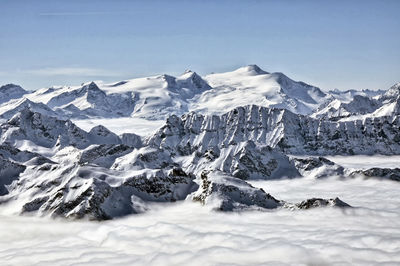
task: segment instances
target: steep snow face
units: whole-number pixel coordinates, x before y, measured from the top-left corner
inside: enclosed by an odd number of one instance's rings
[[[1,139],[2,143],[10,143],[14,145],[16,144],[18,140],[27,140],[31,141],[37,145],[51,148],[57,144],[62,146],[69,145],[76,145],[79,147],[89,146],[88,133],[75,126],[72,122],[59,120],[53,117],[46,116],[40,113],[35,113],[26,108],[21,111],[22,112],[16,114],[6,123],[2,125],[3,134]]]
[[[327,95],[319,89],[301,82],[296,82],[281,73],[269,73],[262,70],[257,66],[251,65],[249,66],[240,68],[232,72],[208,75],[204,78],[214,89],[206,92],[195,99],[192,110],[213,113],[223,113],[235,107],[251,104],[255,104],[260,106],[284,108],[300,114],[309,114],[327,99]]]
[[[133,100],[130,94],[110,94],[108,95],[103,91],[93,82],[77,89],[64,92],[50,99],[46,104],[54,109],[63,111],[70,117],[83,117],[87,116],[92,117],[102,117],[125,116],[133,111]]]
[[[8,190],[7,186],[11,184],[13,181],[17,180],[20,173],[24,171],[26,167],[24,166],[6,159],[3,159],[3,157],[0,157],[0,196],[8,194]]]
[[[16,146],[21,141],[29,141],[39,146],[58,149],[70,145],[80,148],[85,148],[92,144],[119,144],[123,142],[120,137],[113,133],[103,126],[94,127],[90,132],[86,132],[78,127],[69,120],[60,120],[54,117],[31,111],[30,109],[26,108],[15,115],[5,123],[1,125],[2,132],[1,139],[1,143],[9,143]],[[138,137],[133,134],[129,136],[125,135],[125,143],[139,143]]]
[[[42,103],[37,103],[33,102],[28,99],[24,98],[20,98],[18,99],[14,99],[0,105],[0,117],[4,119],[8,119],[24,109],[28,108],[29,109],[35,112],[37,112],[50,116],[58,117],[59,115],[58,113],[54,111],[46,105]]]
[[[269,73],[254,65],[250,65],[231,72],[207,75],[204,79],[196,73],[189,70],[180,76],[176,77],[164,75],[133,79],[110,84],[96,83],[92,82],[82,86],[42,89],[25,96],[33,102],[42,103],[70,118],[78,118],[82,119],[93,118],[135,117],[151,120],[163,120],[172,114],[181,115],[189,111],[194,111],[206,113],[221,114],[235,107],[251,104],[269,107],[285,108],[295,113],[308,114],[328,99],[327,95],[319,89],[301,82],[296,82],[281,73]]]
[[[341,166],[323,157],[291,157],[291,160],[299,171],[302,176],[312,179],[320,178],[324,178],[334,176],[340,176],[344,174],[344,168]]]
[[[332,101],[322,105],[310,116],[316,118],[321,118],[325,119],[338,120],[342,118],[353,116],[362,115],[375,112],[378,108],[382,106],[382,103],[377,100],[364,96],[359,95],[355,95],[350,102],[347,103],[337,99],[332,100]]]
[[[191,71],[186,71],[183,75],[176,77],[165,75],[130,80],[114,84],[104,85],[101,88],[109,94],[129,93],[133,95],[134,103],[134,108],[130,114],[131,116],[155,120],[163,119],[167,117],[171,114],[176,114],[181,115],[189,110],[188,100],[194,97],[196,95],[202,93],[212,88],[196,73]]]
[[[394,120],[400,113],[400,83],[397,83],[384,93],[378,96],[367,98],[359,96],[354,96],[353,100],[347,104],[341,103],[340,104],[332,102],[331,104],[323,105],[311,116],[314,117],[326,118],[344,121],[349,121],[371,119],[379,117],[390,117]],[[337,105],[335,106],[331,106],[329,105]]]
[[[8,85],[1,86],[0,89],[0,104],[7,102],[13,99],[21,98],[23,95],[27,94],[27,91],[26,91],[21,87],[17,85],[13,84],[6,84]]]
[[[343,94],[327,95],[315,87],[292,80],[280,73],[269,73],[252,64],[232,72],[209,75],[204,79],[191,70],[178,77],[165,75],[124,81],[113,84],[88,83],[81,86],[43,89],[0,104],[0,116],[8,121],[2,121],[0,135],[0,203],[9,203],[15,213],[37,213],[43,215],[96,219],[100,220],[146,211],[150,202],[171,202],[185,199],[202,203],[218,210],[229,211],[248,209],[260,210],[281,208],[300,209],[323,206],[344,207],[348,205],[334,197],[330,199],[312,198],[296,204],[278,200],[262,190],[251,186],[248,182],[261,179],[268,180],[306,176],[313,179],[331,176],[363,175],[367,177],[375,175],[398,181],[399,169],[368,169],[355,173],[320,156],[344,154],[400,154],[400,105],[399,86],[395,85],[384,95],[371,97],[371,92],[356,93],[352,91]],[[112,120],[122,127],[129,127],[122,119],[131,119],[129,133],[118,135],[98,122],[89,123],[85,132],[67,118],[80,120],[96,118],[100,121]],[[166,118],[166,122],[157,131],[142,138],[132,132],[141,127],[133,122]],[[308,115],[319,106],[319,110]]]
[[[252,105],[235,109],[221,116],[205,116],[191,113],[180,118],[173,116],[167,120],[167,124],[163,127],[149,140],[149,144],[172,150],[177,149],[182,153],[189,151],[196,151],[203,153],[210,147],[224,147],[246,141],[251,140],[258,144],[271,146],[289,154],[319,154],[323,155],[352,154],[398,154],[400,150],[400,137],[399,133],[400,117],[390,118],[391,117],[370,118],[363,120],[340,122],[313,119],[309,117],[294,114],[287,110],[266,108]]]
[[[36,91],[25,96],[33,102],[46,104],[46,105],[59,113],[64,117],[75,118],[79,118],[100,117],[105,118],[125,116],[129,116],[133,109],[133,102],[132,95],[128,93],[116,94],[106,94],[96,83],[92,82],[79,87],[67,87],[44,89]]]
[[[51,108],[55,110],[62,111],[67,117],[76,118],[101,117],[105,118],[122,117],[134,117],[143,118],[151,120],[160,120],[164,119],[171,114],[182,114],[189,110],[187,101],[196,95],[212,88],[198,75],[191,71],[187,71],[182,76],[176,77],[165,75],[143,78],[134,79],[111,84],[105,84],[101,83],[97,84],[93,82],[79,87],[72,87],[54,88],[46,90],[40,90],[26,96],[32,101],[45,103]]]
[[[210,172],[204,171],[201,175],[200,189],[190,195],[193,201],[198,202],[204,205],[207,205],[216,210],[227,211],[234,211],[246,209],[275,209],[283,205],[283,203],[279,201],[261,189],[256,188],[241,180],[219,172]]]
[[[337,99],[343,102],[347,103],[351,101],[356,95],[372,98],[379,96],[378,97],[385,93],[387,91],[383,90],[371,90],[367,89],[359,90],[351,90],[343,91],[336,89],[335,90],[331,90],[327,93],[330,95],[335,99]]]
[[[392,87],[381,96],[378,99],[386,103],[385,101],[392,101],[400,96],[400,82],[395,84]]]
[[[368,90],[358,91],[352,90],[341,92],[336,90],[325,93],[318,88],[302,82],[296,82],[281,73],[269,73],[254,65],[249,65],[230,72],[206,75],[204,79],[196,73],[189,70],[177,77],[163,75],[132,79],[109,84],[91,82],[80,86],[43,89],[23,95],[32,102],[28,104],[43,103],[57,113],[51,114],[80,120],[87,119],[108,119],[130,117],[147,120],[163,120],[172,114],[181,115],[190,111],[194,111],[206,114],[220,114],[237,107],[253,104],[265,107],[286,109],[297,114],[308,115],[312,113],[316,118],[323,117],[338,119],[350,116],[357,116],[372,113],[383,104],[389,103],[387,99],[393,99],[398,89],[395,84],[383,97],[381,91],[372,91]],[[7,105],[5,112],[15,113],[11,105]],[[44,110],[44,106],[36,106],[37,110],[41,109],[49,114],[48,110]],[[370,98],[370,102],[359,100]],[[363,109],[358,110],[360,103]],[[3,101],[10,101],[9,97]]]
[[[175,116],[170,117],[166,125],[152,137],[143,143],[138,136],[131,134],[118,136],[102,126],[98,126],[87,132],[77,127],[71,122],[33,112],[26,108],[2,125],[2,144],[0,148],[0,171],[0,203],[9,203],[15,213],[28,213],[33,212],[45,215],[79,218],[85,217],[100,220],[146,211],[150,202],[169,202],[179,200],[190,199],[223,211],[233,211],[247,209],[300,208],[297,205],[279,201],[264,191],[251,186],[244,180],[259,179],[274,179],[299,176],[299,168],[283,153],[240,134],[243,121],[254,130],[257,125],[255,118],[256,112],[265,112],[264,123],[274,127],[287,116],[298,117],[286,110],[249,106],[236,109],[222,117],[207,117],[191,114],[179,118]],[[20,143],[31,143],[29,145],[47,148],[46,157],[30,152],[23,152],[11,146],[22,146]],[[329,201],[317,199],[321,204]]]

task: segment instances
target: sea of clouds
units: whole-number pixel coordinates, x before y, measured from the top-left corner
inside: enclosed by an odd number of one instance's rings
[[[400,265],[400,182],[371,179],[367,180],[359,179],[343,180],[332,178],[322,180],[301,179],[251,182],[256,186],[262,187],[277,198],[295,202],[315,196],[327,198],[338,196],[343,200],[355,207],[351,209],[323,208],[304,211],[281,210],[264,212],[255,211],[240,213],[226,213],[214,212],[193,202],[183,202],[171,204],[155,204],[149,213],[103,222],[53,220],[46,218],[0,216],[0,265],[203,265],[254,265],[258,264],[279,265],[352,265],[367,264]]]

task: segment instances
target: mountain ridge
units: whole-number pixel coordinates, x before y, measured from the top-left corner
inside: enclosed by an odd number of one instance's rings
[[[153,202],[193,201],[219,211],[268,210],[297,210],[323,206],[349,208],[352,203],[348,204],[336,198],[328,199],[314,198],[295,203],[279,200],[262,189],[254,187],[247,181],[260,179],[267,180],[286,178],[324,178],[331,175],[349,179],[360,175],[370,178],[375,174],[385,179],[398,180],[398,169],[376,168],[359,171],[348,169],[325,158],[329,155],[363,155],[377,154],[400,155],[400,97],[398,83],[383,93],[374,95],[367,91],[360,92],[326,93],[313,86],[293,80],[281,73],[268,73],[254,64],[231,72],[209,75],[204,78],[190,70],[177,77],[161,75],[107,84],[92,82],[73,87],[50,88],[27,93],[12,85],[4,89],[16,88],[16,94],[7,94],[6,101],[0,106],[0,205],[6,203],[17,214],[33,213],[43,215],[104,220],[147,211]],[[165,120],[158,129],[143,136],[125,132],[117,134],[107,126],[120,122],[124,128],[146,127],[146,123],[154,119]],[[98,117],[100,122],[83,131],[74,121],[89,121]]]

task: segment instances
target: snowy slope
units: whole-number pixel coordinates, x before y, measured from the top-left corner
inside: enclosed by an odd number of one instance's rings
[[[337,198],[327,199],[313,198],[296,204],[277,199],[266,192],[251,185],[252,180],[269,180],[304,177],[311,179],[339,176],[343,177],[362,175],[369,178],[373,175],[397,180],[398,169],[367,169],[356,173],[323,157],[329,155],[377,154],[400,155],[400,85],[396,84],[386,92],[356,91],[325,93],[315,87],[292,80],[281,73],[268,73],[253,64],[231,72],[209,75],[203,78],[190,70],[177,77],[164,75],[128,80],[110,84],[92,82],[73,87],[55,87],[27,93],[20,87],[9,85],[0,88],[0,126],[0,204],[7,203],[13,213],[22,213],[102,220],[147,211],[152,202],[192,201],[223,211],[282,209],[304,209],[323,206],[349,207]],[[119,132],[108,129],[107,124],[113,125]],[[136,136],[135,131],[140,131],[145,137]],[[86,127],[82,130],[73,120]]]
[[[91,82],[82,86],[54,88],[39,90],[25,96],[33,102],[40,102],[45,104],[54,110],[61,111],[67,116],[71,118],[93,118],[136,117],[154,120],[162,120],[172,113],[177,114],[182,114],[189,110],[187,100],[191,98],[195,95],[203,92],[211,88],[200,76],[193,72],[189,71],[178,77],[173,77],[168,75],[140,78],[109,84],[97,83]]]
[[[26,91],[21,87],[17,85],[13,84],[6,84],[8,85],[1,86],[0,89],[0,104],[3,103],[8,102],[9,100],[21,98],[23,95],[29,93]]]
[[[344,100],[335,99],[330,102],[321,105],[315,112],[311,114],[311,117],[316,118],[322,118],[334,120],[338,120],[342,118],[367,114],[372,113],[382,106],[382,103],[379,101],[366,96],[356,95],[348,102]]]
[[[351,90],[342,92],[337,90],[330,91],[326,93],[315,87],[302,82],[294,81],[282,73],[269,73],[254,65],[249,65],[230,72],[213,74],[208,75],[203,78],[195,72],[189,70],[179,76],[163,75],[132,79],[108,84],[101,82],[89,82],[80,86],[47,88],[28,93],[16,85],[8,85],[1,87],[0,98],[4,105],[0,107],[1,113],[7,113],[6,118],[10,117],[22,108],[17,106],[17,99],[24,97],[31,102],[24,103],[35,107],[37,111],[43,110],[47,114],[51,113],[42,105],[34,106],[34,103],[42,103],[54,111],[52,115],[81,121],[87,119],[105,119],[106,126],[114,124],[110,119],[131,117],[138,119],[157,121],[162,121],[172,114],[179,115],[192,111],[207,114],[222,114],[234,108],[251,104],[265,107],[286,109],[296,114],[311,115],[316,118],[324,117],[338,119],[355,115],[362,115],[372,113],[383,105],[391,103],[398,93],[398,84],[393,86],[388,92],[367,90],[359,91]]]
[[[189,111],[197,111],[205,113],[217,113],[221,114],[230,109],[252,103],[262,106],[284,108],[300,114],[308,114],[328,99],[327,95],[319,89],[301,82],[296,82],[281,73],[268,73],[262,70],[258,66],[250,65],[231,72],[207,75],[204,79],[196,73],[189,70],[177,78],[169,75],[163,75],[127,80],[109,84],[105,84],[101,82],[83,84],[82,86],[64,87],[54,87],[46,89],[41,89],[24,96],[32,102],[45,104],[50,108],[66,117],[80,119],[95,118],[135,117],[151,120],[163,120],[172,114],[181,115]],[[12,98],[18,98],[15,94]],[[10,100],[4,97],[4,101]]]
[[[295,113],[304,114],[308,114],[322,103],[327,100],[327,95],[318,88],[309,85],[302,82],[296,82],[281,73],[269,73],[262,70],[257,65],[252,65],[243,67],[231,72],[216,74],[212,74],[205,77],[205,79],[214,89],[206,92],[194,100],[193,106],[192,110],[220,114],[230,109],[240,106],[251,104],[268,107],[285,108]]]
[[[350,121],[370,119],[378,117],[394,117],[400,114],[399,104],[400,94],[400,83],[399,82],[386,91],[378,90],[380,91],[371,91],[367,90],[359,91],[355,91],[351,90],[342,92],[336,90],[334,91],[330,91],[330,99],[326,102],[320,105],[310,116],[314,118],[321,118],[331,120]]]
[[[102,126],[95,127],[89,132],[84,131],[68,120],[60,120],[25,108],[1,125],[0,166],[0,203],[6,203],[16,213],[33,213],[71,218],[87,218],[101,220],[147,211],[150,202],[170,202],[187,199],[224,211],[235,211],[247,209],[274,209],[278,208],[301,209],[301,205],[277,200],[263,190],[256,189],[245,181],[249,179],[275,179],[300,176],[299,169],[282,151],[251,141],[240,141],[240,135],[232,134],[232,139],[228,142],[228,134],[224,138],[217,138],[201,133],[208,128],[212,131],[214,122],[219,125],[215,134],[224,135],[218,131],[228,125],[223,119],[215,117],[213,122],[202,116],[196,117],[186,116],[187,121],[186,125],[175,116],[170,117],[165,125],[152,137],[143,142],[139,137],[133,134],[118,136]],[[318,199],[315,207],[326,205],[342,207],[341,202]],[[22,150],[27,146],[41,147],[40,154]],[[234,116],[243,110],[235,110],[224,117]],[[289,111],[276,109],[278,117]],[[231,129],[242,126],[239,119]],[[255,110],[252,106],[244,115],[251,115],[250,109]],[[277,119],[272,116],[271,123]]]

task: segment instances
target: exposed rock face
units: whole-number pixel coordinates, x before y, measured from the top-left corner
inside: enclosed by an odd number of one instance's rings
[[[333,199],[328,199],[314,198],[308,199],[296,204],[292,205],[293,204],[288,204],[287,207],[291,209],[308,209],[320,207],[324,207],[328,206],[333,207],[347,208],[351,207],[350,205],[344,202],[338,198],[337,197]]]
[[[52,147],[57,143],[62,146],[73,145],[82,148],[87,146],[90,144],[89,139],[89,134],[76,126],[69,120],[65,121],[52,117],[47,116],[40,113],[36,113],[26,108],[12,117],[8,122],[2,125],[1,128],[3,133],[1,140],[4,143],[9,143],[13,144],[19,140],[28,140],[38,145],[46,147]]]
[[[202,153],[201,148],[193,152],[187,157],[191,158],[183,164],[184,168],[197,174],[201,172],[205,169],[212,170],[218,170],[243,180],[252,179],[274,179],[286,177],[296,177],[300,175],[296,168],[287,156],[267,146],[259,146],[251,141],[247,141],[224,147],[210,147]],[[183,150],[178,147],[178,151],[169,151],[173,154],[178,153]]]
[[[42,103],[36,103],[29,100],[29,99],[22,98],[20,99],[12,100],[0,106],[0,117],[4,119],[9,119],[18,113],[25,109],[26,109],[46,115],[56,117],[60,116],[60,114],[55,111],[54,111],[46,105]]]
[[[4,159],[1,155],[0,160],[0,196],[7,194],[8,192],[7,186],[11,184],[13,181],[18,179],[20,173],[24,171],[26,167],[23,165]]]
[[[389,168],[370,168],[372,169],[362,170],[357,170],[350,173],[350,176],[354,177],[361,176],[365,177],[366,178],[371,178],[375,177],[376,178],[381,178],[388,179],[396,181],[400,181],[400,168],[391,169]]]
[[[319,207],[335,207],[346,208],[351,206],[337,198],[331,199],[313,198],[305,200],[299,203],[290,203],[276,199],[262,189],[256,188],[245,182],[239,179],[232,177],[220,172],[213,172],[203,171],[201,174],[200,188],[195,192],[190,195],[193,201],[199,202],[216,210],[225,211],[258,210],[264,210],[282,208],[293,210],[301,210]]]
[[[248,179],[269,179],[307,175],[315,178],[343,174],[343,168],[322,157],[290,158],[281,152],[291,151],[291,146],[282,145],[282,140],[298,145],[296,151],[308,149],[304,141],[301,123],[311,125],[316,121],[284,110],[261,108],[253,105],[236,109],[222,116],[204,116],[191,113],[180,118],[171,115],[166,125],[143,143],[140,137],[133,134],[127,134],[120,137],[102,126],[98,126],[87,132],[79,128],[70,121],[61,120],[24,109],[2,125],[2,140],[4,144],[0,148],[0,154],[4,157],[2,177],[1,202],[14,202],[21,212],[36,212],[56,216],[97,219],[108,219],[134,213],[144,212],[147,208],[147,202],[183,200],[187,197],[218,210],[231,211],[250,209],[273,209],[290,206],[300,209],[316,205],[335,206],[341,202],[318,199],[298,205],[289,204],[276,199],[261,189],[254,188],[244,181]],[[27,141],[39,146],[50,148],[54,154],[48,158],[31,152],[20,151],[12,146],[19,141]]]
[[[383,94],[346,92],[327,94],[315,87],[292,80],[281,73],[268,73],[253,65],[225,74],[211,74],[204,79],[191,70],[178,77],[165,75],[121,82],[110,85],[91,83],[73,88],[53,88],[27,93],[20,87],[8,85],[0,88],[0,115],[2,119],[0,135],[0,203],[11,203],[17,213],[35,212],[44,215],[101,220],[146,211],[150,202],[170,202],[189,199],[222,211],[286,209],[301,209],[325,206],[350,207],[339,199],[309,199],[297,204],[280,201],[264,191],[250,185],[246,180],[304,177],[315,178],[348,175],[346,169],[326,159],[324,155],[381,154],[400,154],[400,97],[399,83]],[[86,132],[66,118],[105,118],[128,117],[151,119],[160,119],[168,116],[167,122],[157,132],[144,138],[129,132],[119,136],[103,126],[97,126]],[[349,176],[379,177],[400,181],[400,169],[373,169],[354,171]],[[245,96],[245,105],[250,101],[263,106],[251,105],[243,106],[243,99],[237,95]],[[233,109],[227,112],[226,106]]]
[[[96,117],[100,116],[107,117],[111,114],[114,114],[117,106],[113,106],[113,102],[117,102],[120,104],[119,108],[122,109],[127,107],[122,104],[120,99],[116,100],[114,95],[107,96],[107,94],[98,87],[96,83],[92,82],[91,83],[83,86],[77,89],[66,90],[52,97],[47,103],[48,106],[53,109],[63,113],[66,117],[77,117],[84,118],[89,116]],[[132,109],[133,102],[130,103]]]
[[[13,84],[6,84],[8,85],[1,86],[0,89],[0,104],[10,101],[10,100],[19,98],[24,97],[22,96],[28,92],[23,89],[23,88],[17,85]]]
[[[116,172],[104,170],[100,171],[95,166],[71,166],[50,165],[37,169],[29,169],[29,171],[36,171],[36,180],[30,180],[29,176],[21,176],[19,182],[14,184],[14,188],[3,200],[18,200],[22,207],[21,212],[29,212],[36,211],[54,216],[61,216],[69,218],[81,218],[86,217],[90,219],[102,220],[145,211],[147,203],[152,201],[169,202],[185,199],[187,195],[195,190],[198,186],[193,182],[194,176],[189,175],[179,169],[144,171],[140,174],[132,174],[120,179]],[[34,196],[26,197],[27,193],[33,193]]]
[[[228,176],[221,173],[216,173],[204,171],[201,175],[201,182],[199,190],[192,194],[191,196],[193,200],[199,202],[204,205],[211,205],[214,209],[224,211],[233,211],[249,209],[258,209],[262,208],[267,209],[274,209],[282,205],[280,201],[277,200],[269,194],[267,194],[264,190],[256,188],[245,182],[239,179]]]
[[[95,127],[89,132],[82,130],[69,120],[61,120],[54,117],[31,111],[28,107],[19,112],[1,126],[2,133],[0,142],[14,144],[20,140],[28,140],[40,146],[50,148],[56,146],[60,148],[71,145],[82,149],[92,144],[120,144],[124,142],[130,145],[137,147],[141,145],[141,141],[140,137],[134,134],[124,134],[121,138],[103,126],[99,126]]]
[[[344,174],[344,168],[327,159],[323,157],[312,157],[300,158],[292,157],[291,160],[302,176],[306,176],[312,178],[322,178],[332,176],[340,176]]]
[[[93,145],[82,151],[81,158],[80,156],[79,164],[83,165],[86,164],[93,164],[104,167],[110,168],[116,159],[129,153],[134,150],[129,146],[124,145],[120,144],[114,145],[116,144],[103,144],[101,145]]]
[[[339,100],[335,99],[320,106],[311,116],[311,117],[320,119],[324,119],[336,121],[342,118],[358,115],[362,115],[372,113],[383,105],[380,101],[367,97],[368,96],[355,95],[351,101],[347,103]]]
[[[181,117],[171,116],[167,121],[166,125],[159,130],[148,142],[149,145],[155,145],[164,149],[173,150],[176,146],[181,154],[188,153],[195,151],[204,152],[210,147],[227,146],[250,140],[258,144],[267,145],[290,154],[328,155],[347,154],[400,154],[400,116],[392,118],[388,117],[379,117],[353,121],[337,122],[313,119],[309,117],[297,115],[283,109],[271,109],[252,105],[237,108],[221,116],[205,116],[194,113],[190,113]]]

